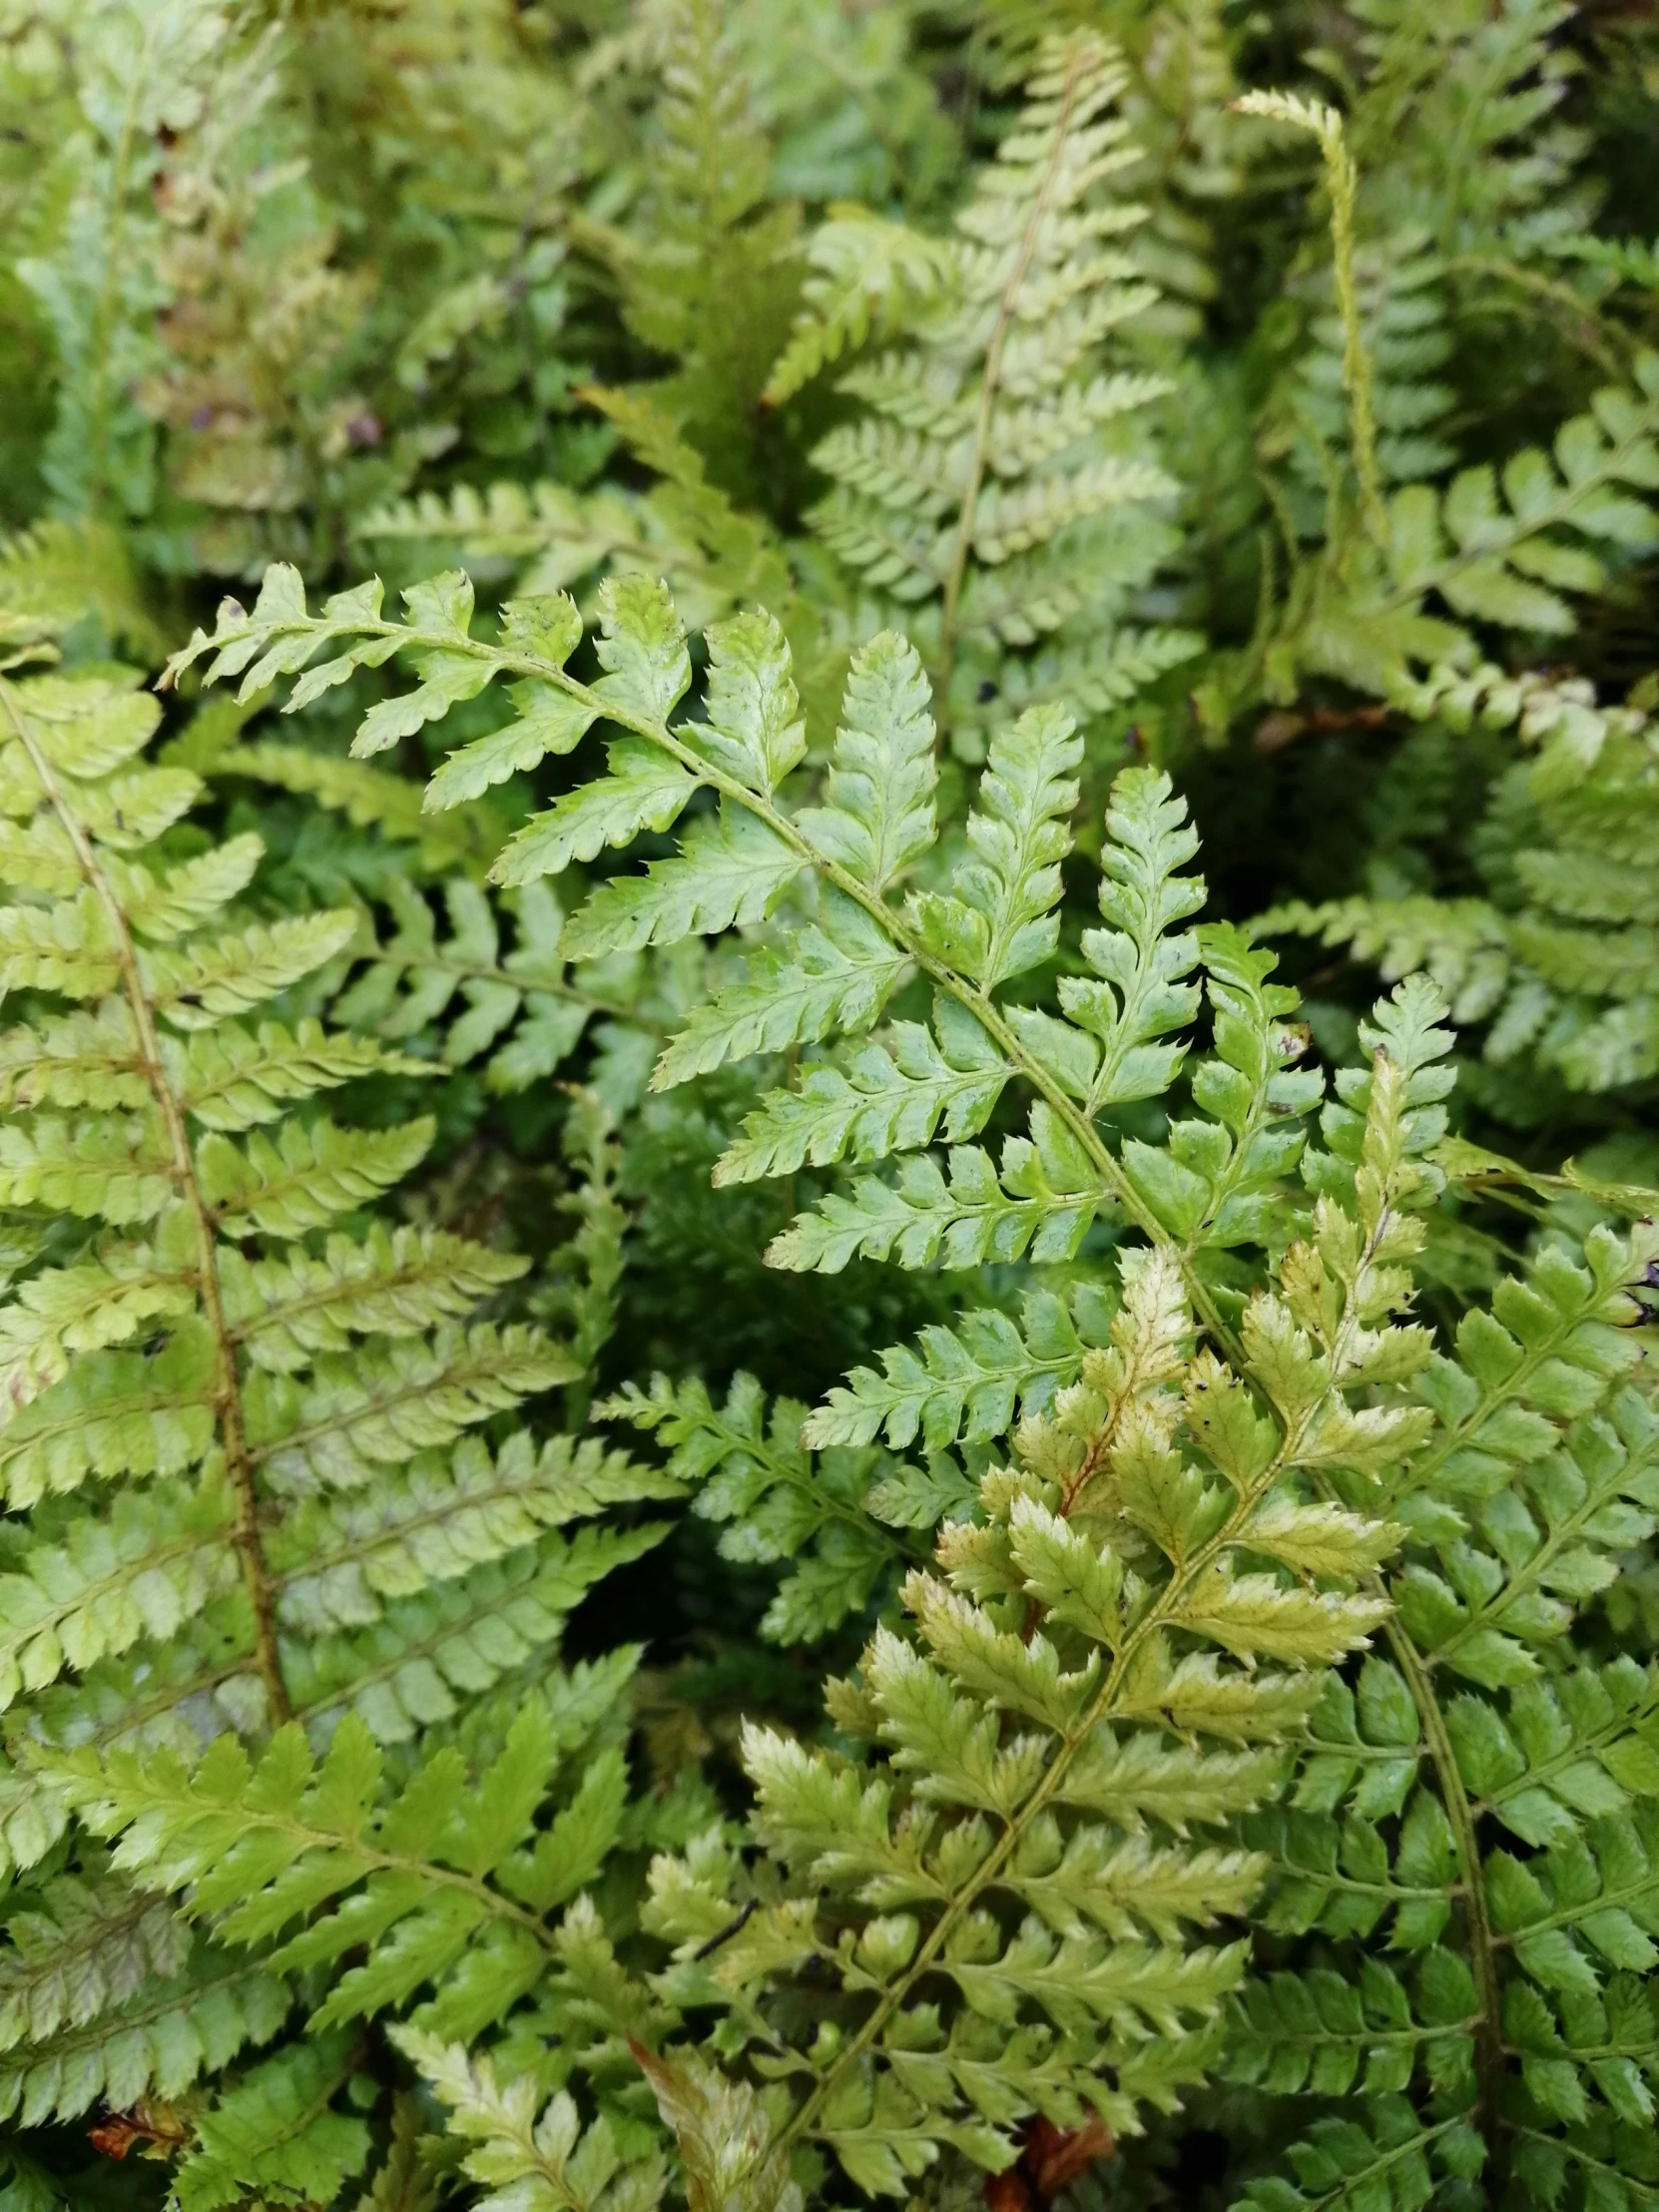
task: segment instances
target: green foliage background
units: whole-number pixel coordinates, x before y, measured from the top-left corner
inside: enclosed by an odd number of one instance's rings
[[[1603,0],[0,0],[0,2212],[88,2206],[777,2212],[861,2202],[1342,2212],[1659,2207],[1659,1429],[1651,1317],[1659,1274],[1659,28]]]

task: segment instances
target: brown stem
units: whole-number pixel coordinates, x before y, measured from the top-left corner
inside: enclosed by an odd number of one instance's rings
[[[0,698],[11,726],[72,844],[85,877],[103,907],[110,924],[118,967],[139,1045],[139,1063],[153,1093],[165,1133],[174,1179],[194,1222],[201,1304],[215,1344],[214,1405],[234,1501],[233,1536],[252,1613],[256,1657],[274,1725],[291,1718],[291,1706],[284,1681],[276,1626],[274,1591],[263,1554],[254,1468],[246,1433],[236,1356],[222,1298],[213,1219],[201,1191],[183,1106],[168,1079],[152,1007],[142,979],[136,944],[116,892],[103,871],[95,846],[67,802],[51,762],[37,742],[10,686],[0,681]]]

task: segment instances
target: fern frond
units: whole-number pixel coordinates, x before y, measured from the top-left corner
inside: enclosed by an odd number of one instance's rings
[[[346,2034],[331,2034],[287,2046],[243,2074],[197,2121],[195,2144],[178,2169],[174,2190],[182,2212],[216,2212],[247,2198],[249,2192],[327,2202],[366,2166],[371,2150],[370,2128],[358,2112],[339,2109],[336,2101],[348,2093],[361,2053]]]
[[[0,2106],[26,2128],[52,2118],[73,2119],[99,2101],[114,2110],[131,2109],[147,2094],[170,2100],[188,2090],[203,2071],[223,2069],[245,2044],[270,2042],[291,2009],[291,1989],[257,1961],[247,1965],[213,1954],[165,1903],[129,1891],[103,1871],[91,1879],[63,1875],[15,1900],[6,1920],[8,1949],[0,1974]]]
[[[679,362],[678,370],[650,387],[652,402],[682,425],[722,481],[748,491],[758,479],[754,427],[766,374],[784,339],[799,280],[791,265],[798,218],[793,207],[768,202],[769,145],[753,114],[746,82],[719,12],[704,0],[680,0],[666,21],[651,168],[652,191],[631,236],[615,241],[611,253],[625,288],[625,319],[648,347]]]
[[[936,684],[952,731],[971,742],[970,703],[1000,677],[1005,647],[1058,632],[1087,600],[1095,657],[1109,649],[1100,626],[1151,573],[1166,547],[1148,510],[1176,489],[1136,433],[1134,418],[1170,388],[1162,376],[1101,372],[1101,346],[1156,298],[1120,246],[1147,211],[1106,197],[1114,178],[1138,160],[1116,111],[1129,79],[1119,57],[1099,38],[1079,33],[1045,46],[1028,88],[1026,109],[944,247],[917,240],[882,255],[875,283],[919,289],[923,274],[933,300],[906,310],[915,332],[901,349],[854,368],[841,384],[868,411],[819,444],[812,458],[836,486],[813,518],[830,548],[872,588],[912,607],[937,600],[936,633],[926,617]],[[853,287],[802,327],[803,365],[864,333],[870,293]],[[824,250],[842,249],[832,223]],[[1118,662],[1121,683],[1135,664],[1128,655]]]
[[[559,2091],[538,2114],[535,2083],[523,2079],[499,2087],[488,2058],[472,2065],[463,2048],[407,2028],[399,2032],[399,2043],[450,2108],[450,2128],[471,2146],[464,2160],[465,2173],[489,2192],[479,2203],[498,2212],[521,2206],[524,2212],[652,2212],[667,2188],[667,2166],[659,2153],[625,2160],[604,2116],[583,2129],[575,2101]]]
[[[0,1833],[17,1868],[55,1858],[35,1911],[21,1892],[0,1960],[4,2095],[29,2121],[192,2094],[193,2134],[176,2192],[204,2208],[262,2189],[333,2192],[369,2155],[368,2123],[335,2107],[364,2050],[328,2037],[279,2047],[202,2105],[191,2086],[285,2026],[296,1982],[274,1958],[279,1932],[321,1962],[353,1951],[372,1921],[404,1963],[386,1978],[336,1985],[333,2017],[347,2021],[425,1992],[449,1942],[443,2017],[478,2028],[539,1972],[538,1918],[593,1878],[619,1839],[625,1778],[615,1745],[595,1737],[638,1654],[559,1701],[549,1663],[565,1619],[598,1579],[662,1539],[664,1524],[590,1525],[678,1487],[612,1452],[517,1434],[492,1453],[467,1432],[584,1371],[573,1355],[522,1320],[474,1318],[526,1272],[524,1259],[444,1232],[363,1218],[431,1145],[430,1120],[359,1130],[299,1108],[322,1090],[430,1065],[304,1015],[262,1019],[258,1009],[334,961],[356,932],[355,915],[251,913],[260,838],[161,842],[201,789],[193,771],[144,761],[158,709],[121,674],[0,678],[0,782],[12,836],[0,851],[13,982],[31,992],[2,1048],[11,1108],[0,1166],[9,1204],[58,1219],[7,1285],[0,1333],[8,1388],[0,1451],[7,1503],[32,1515],[9,1529],[0,1595],[0,1687],[18,1750],[0,1785]],[[455,1718],[466,1700],[534,1673],[548,1683],[540,1787],[522,1803],[505,1781],[529,1743],[522,1726],[498,1764],[429,1745],[412,1800],[383,1775],[375,1738],[399,1747]],[[188,1933],[149,1897],[138,1829],[194,1828],[219,1775],[222,1818],[265,1858],[244,1896],[246,1864],[216,1891],[191,1876],[191,1912],[252,1954],[240,1965]],[[450,913],[489,932],[488,959],[509,1004],[471,1005],[453,1049],[534,1075],[527,1025],[499,1046],[504,1021],[556,1005],[533,964],[560,921],[541,891],[520,902],[521,945],[502,962],[482,892],[462,884]],[[295,1909],[369,1808],[352,1790],[431,1813],[456,1824],[417,1900],[368,1902],[369,1861]],[[497,1938],[451,1926],[457,1855],[490,1865],[513,1850],[527,1855],[530,1905],[498,1890],[484,1919],[517,1931],[518,1980]],[[244,1785],[272,1816],[259,1846],[235,1803]],[[87,1833],[93,1820],[119,1839],[107,1872]],[[307,1732],[334,1760],[311,1791]],[[332,1952],[317,1909],[341,1900]],[[446,972],[430,1020],[461,981]],[[238,1739],[266,1744],[256,1770]]]
[[[210,1923],[221,1942],[267,1948],[276,1972],[337,1963],[368,1939],[379,1947],[334,1976],[311,2021],[321,2031],[373,2014],[435,1981],[425,2017],[476,2033],[533,1984],[552,1937],[543,1917],[589,1882],[618,1836],[627,1791],[624,1764],[614,1748],[596,1749],[544,1828],[535,1821],[573,1734],[544,1700],[522,1705],[497,1755],[474,1776],[457,1749],[440,1749],[415,1766],[400,1791],[382,1797],[382,1759],[365,1724],[352,1714],[341,1720],[318,1768],[296,1723],[277,1732],[256,1768],[232,1737],[219,1740],[194,1772],[172,1751],[50,1754],[53,1780],[94,1828],[122,1835],[112,1863],[145,1889],[187,1893],[190,1916]]]
[[[109,637],[148,657],[164,651],[163,637],[139,590],[124,541],[116,530],[99,522],[48,520],[0,543],[0,625],[8,642],[22,644],[68,632],[92,611]]]
[[[794,1562],[762,1618],[762,1634],[788,1646],[819,1640],[870,1601],[912,1557],[903,1543],[883,1531],[861,1507],[889,1464],[879,1452],[829,1450],[815,1463],[800,1441],[807,1408],[791,1399],[776,1400],[769,1414],[755,1379],[739,1373],[718,1408],[701,1382],[675,1384],[658,1375],[647,1392],[632,1385],[595,1407],[595,1418],[627,1421],[671,1447],[666,1472],[678,1482],[693,1483],[693,1511],[722,1525],[721,1556],[744,1562]]]
[[[834,209],[806,245],[810,273],[802,284],[804,304],[796,316],[789,342],[775,363],[762,395],[765,404],[781,405],[847,351],[876,336],[891,337],[931,304],[946,278],[948,256],[941,246],[899,224],[881,220],[855,204]]]
[[[771,2064],[784,2011],[830,1979],[832,2030],[794,2044],[762,2154],[818,2143],[864,2189],[895,2189],[947,2145],[994,2171],[1014,2158],[1022,2114],[1074,2128],[1092,2111],[1117,2131],[1214,2061],[1216,2022],[1246,1973],[1240,1947],[1205,1931],[1268,1887],[1267,1919],[1291,1937],[1346,1943],[1386,1925],[1400,1948],[1458,1951],[1476,1990],[1467,2024],[1479,2115],[1417,2119],[1413,2088],[1369,2098],[1349,2165],[1360,2180],[1441,2149],[1466,2164],[1500,2125],[1507,1989],[1526,1985],[1563,2004],[1585,1986],[1578,1929],[1647,1896],[1648,1857],[1611,1832],[1593,1874],[1535,1876],[1533,1971],[1476,1845],[1458,1698],[1507,1705],[1542,1678],[1571,1609],[1606,1585],[1606,1552],[1646,1531],[1648,1415],[1618,1388],[1649,1244],[1590,1240],[1582,1266],[1544,1247],[1533,1286],[1508,1286],[1469,1322],[1456,1382],[1409,1309],[1448,1126],[1445,1002],[1418,976],[1379,1005],[1308,1142],[1323,1090],[1270,959],[1230,927],[1185,928],[1202,899],[1184,813],[1161,774],[1130,770],[1114,786],[1102,850],[1102,922],[1072,955],[1053,928],[1077,751],[1064,718],[1038,710],[995,744],[947,890],[924,874],[938,839],[931,716],[915,655],[887,636],[857,654],[821,804],[798,811],[786,768],[799,758],[785,644],[764,624],[717,643],[708,718],[672,719],[693,682],[685,634],[663,593],[617,583],[604,594],[600,685],[587,688],[513,638],[463,648],[484,672],[544,681],[619,729],[610,771],[560,805],[629,838],[643,789],[666,827],[702,786],[719,800],[645,875],[613,876],[588,908],[599,942],[647,911],[672,935],[770,915],[768,940],[717,1040],[789,1029],[830,958],[777,899],[803,877],[932,986],[933,1016],[869,1039],[877,991],[823,1008],[825,1058],[795,1087],[765,1094],[720,1170],[729,1182],[838,1158],[893,1159],[910,1212],[1032,1198],[968,1146],[1005,1091],[1028,1092],[1032,1149],[1064,1205],[1108,1230],[1112,1263],[1080,1265],[1066,1296],[1030,1285],[1023,1327],[993,1308],[882,1357],[808,1418],[804,1447],[988,1444],[971,1514],[950,1461],[886,1472],[868,1507],[903,1528],[947,1509],[932,1569],[905,1578],[906,1622],[885,1622],[830,1708],[850,1753],[751,1729],[758,1834],[787,1877],[761,1881],[718,1834],[655,1864],[648,1926],[677,1955],[658,1987],[686,2020],[713,2006],[722,2065]],[[794,1443],[668,1389],[626,1407],[722,1470],[705,1496],[747,1500],[810,1543],[825,1523]],[[826,1204],[788,1234],[780,1259],[874,1235],[886,1185]],[[229,614],[213,649],[244,665],[283,633],[296,660],[330,629],[280,605],[274,621]],[[1132,1111],[1170,1093],[1204,990],[1212,1037],[1161,1140]],[[984,2020],[1021,2039],[1009,2095],[986,2117]],[[1389,1654],[1362,1667],[1360,1720],[1331,1715],[1333,1673],[1382,1636]],[[438,634],[364,615],[354,636],[420,657]],[[1292,1803],[1241,1838],[1235,1824],[1301,1766]],[[948,1185],[924,1164],[940,1119],[961,1157]],[[1346,2191],[1349,2152],[1319,2150],[1320,2194]],[[1595,1723],[1612,1773],[1619,1720]],[[727,871],[711,892],[711,830]],[[1540,1820],[1516,1788],[1508,1816]]]
[[[448,934],[440,938],[433,908],[421,890],[392,877],[385,892],[396,927],[369,945],[351,946],[351,968],[329,1011],[356,1032],[430,1049],[451,1070],[478,1064],[490,1091],[512,1093],[552,1074],[574,1051],[594,1014],[628,1015],[628,1009],[579,987],[559,953],[565,917],[547,885],[531,881],[510,900],[516,943],[504,953],[500,921],[488,893],[466,878],[452,878],[441,887]]]
[[[1262,925],[1345,944],[1389,975],[1420,966],[1435,975],[1459,1024],[1488,1024],[1484,1056],[1497,1067],[1527,1057],[1575,1090],[1594,1091],[1640,1082],[1659,1064],[1659,983],[1655,976],[1653,930],[1659,919],[1659,887],[1646,860],[1656,791],[1649,720],[1640,710],[1597,706],[1592,689],[1572,680],[1508,679],[1485,667],[1465,677],[1438,670],[1411,701],[1412,711],[1460,730],[1476,720],[1489,729],[1513,728],[1538,757],[1499,786],[1487,814],[1487,868],[1508,874],[1511,888],[1503,903],[1478,899],[1351,899],[1315,908],[1298,902],[1264,916]]]

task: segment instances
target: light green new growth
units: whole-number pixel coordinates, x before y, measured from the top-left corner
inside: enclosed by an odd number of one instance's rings
[[[1130,78],[1119,56],[1099,37],[1080,33],[1046,44],[1019,119],[944,244],[890,237],[888,228],[833,219],[812,252],[827,276],[809,286],[809,305],[774,379],[785,392],[850,344],[901,319],[913,326],[908,340],[857,363],[838,383],[865,411],[819,442],[812,459],[835,486],[812,517],[827,544],[865,584],[896,605],[926,653],[947,724],[973,759],[983,758],[987,698],[1005,690],[1012,705],[1062,700],[1091,713],[1121,702],[1191,652],[1194,640],[1178,630],[1119,628],[1117,620],[1170,547],[1155,512],[1178,488],[1154,456],[1136,418],[1171,388],[1166,378],[1130,367],[1105,349],[1156,297],[1128,250],[1146,209],[1112,196],[1114,181],[1141,159],[1117,110]],[[858,275],[835,285],[835,272],[850,256]]]

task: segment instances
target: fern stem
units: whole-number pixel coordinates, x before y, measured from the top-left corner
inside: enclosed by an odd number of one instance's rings
[[[1397,1618],[1390,1618],[1385,1629],[1389,1650],[1406,1681],[1423,1728],[1445,1812],[1452,1829],[1464,1877],[1461,1892],[1470,1964],[1479,2006],[1479,2018],[1473,2035],[1481,2123],[1490,2151],[1495,2153],[1500,2081],[1504,2062],[1501,2035],[1501,2001],[1494,1938],[1487,1908],[1474,1809],[1465,1789],[1429,1670]]]
[[[977,501],[987,464],[993,415],[1000,388],[1002,359],[1017,297],[1035,254],[1050,195],[1059,171],[1078,88],[1087,60],[1088,48],[1077,42],[1069,58],[1047,162],[1020,242],[1014,266],[1000,295],[980,381],[967,479],[962,495],[944,586],[934,681],[942,718],[954,661],[959,605],[975,525]]]
[[[67,801],[49,759],[40,748],[10,685],[0,679],[0,697],[13,730],[70,840],[84,874],[109,919],[123,988],[139,1043],[141,1068],[151,1087],[164,1128],[175,1182],[192,1218],[197,1248],[199,1293],[215,1349],[214,1401],[234,1508],[232,1533],[251,1610],[256,1659],[274,1726],[291,1718],[276,1626],[274,1589],[264,1556],[254,1464],[247,1438],[236,1354],[225,1311],[218,1271],[217,1241],[212,1214],[202,1194],[183,1106],[168,1080],[152,1007],[142,979],[136,945],[123,908],[99,861],[95,847]]]
[[[1480,2011],[1475,2040],[1479,2109],[1488,2144],[1494,2144],[1502,2063],[1500,1995],[1492,1931],[1487,1909],[1474,1810],[1466,1792],[1429,1669],[1396,1616],[1391,1613],[1383,1628],[1387,1644],[1404,1678],[1420,1722],[1444,1808],[1454,1836],[1463,1875],[1461,1890],[1472,1974]],[[1363,1281],[1384,1234],[1394,1218],[1394,1209],[1384,1201],[1353,1277],[1356,1286]],[[1329,1355],[1333,1378],[1343,1373],[1338,1346],[1358,1320],[1352,1292],[1348,1314]],[[1315,1484],[1323,1496],[1335,1494],[1323,1475]],[[1388,1595],[1382,1575],[1374,1579],[1381,1594]]]
[[[530,970],[514,970],[503,963],[471,962],[437,953],[401,952],[389,946],[359,951],[348,948],[353,961],[360,960],[364,967],[394,969],[404,976],[412,972],[446,974],[463,983],[504,984],[525,993],[555,997],[584,1008],[591,1014],[615,1020],[655,1035],[667,1035],[666,1025],[645,1015],[621,1001],[599,996],[561,979],[537,976]],[[452,1066],[440,1056],[438,1065]]]
[[[1276,92],[1249,93],[1231,104],[1235,111],[1260,116],[1311,134],[1319,146],[1330,203],[1329,233],[1332,247],[1334,286],[1344,340],[1341,374],[1349,405],[1352,456],[1360,490],[1362,519],[1366,532],[1380,549],[1387,550],[1387,528],[1377,449],[1371,366],[1361,318],[1355,268],[1355,209],[1360,173],[1347,144],[1342,116],[1331,106]],[[1328,547],[1341,543],[1338,491],[1328,485],[1326,531]],[[1295,564],[1296,540],[1290,547]]]

